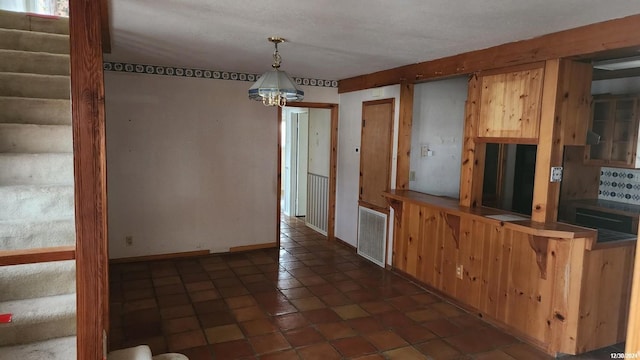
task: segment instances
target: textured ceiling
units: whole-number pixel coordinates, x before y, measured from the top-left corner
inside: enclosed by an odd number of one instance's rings
[[[337,0],[283,0],[279,1],[217,0],[109,0],[111,28],[112,53],[105,56],[105,60],[242,72],[261,73],[270,68],[273,46],[265,40],[269,36],[282,36],[289,41],[279,47],[283,60],[282,69],[292,75],[325,79],[341,79],[538,36],[588,24],[640,13],[640,1],[634,0]]]

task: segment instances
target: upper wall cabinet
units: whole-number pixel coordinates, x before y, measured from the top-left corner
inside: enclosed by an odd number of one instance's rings
[[[539,124],[544,72],[543,66],[521,70],[494,74],[483,74],[481,80],[480,111],[477,137],[482,138],[516,139],[521,143],[536,143],[539,135]]]
[[[594,97],[590,126],[590,130],[601,137],[598,144],[587,146],[585,154],[586,163],[594,165],[601,165],[630,168],[640,168],[640,160],[637,154],[639,135],[638,137],[639,123],[638,108],[639,100],[638,96],[623,95],[625,96],[598,96]]]

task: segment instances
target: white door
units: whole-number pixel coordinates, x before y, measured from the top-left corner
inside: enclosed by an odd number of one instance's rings
[[[283,149],[284,153],[284,172],[283,177],[284,187],[283,212],[289,216],[305,216],[306,212],[307,184],[308,128],[308,109],[298,108],[284,108],[283,118],[286,120],[285,131],[285,137]]]
[[[296,199],[295,216],[306,216],[307,202],[307,183],[308,161],[308,137],[309,115],[306,111],[303,113],[298,113],[297,120],[297,155],[296,178]]]

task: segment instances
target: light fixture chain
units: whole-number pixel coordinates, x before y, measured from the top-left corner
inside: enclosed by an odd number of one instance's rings
[[[278,50],[278,43],[274,43],[275,49],[275,50],[273,54],[273,58],[274,62],[272,66],[273,68],[277,69],[279,68],[281,64],[281,60],[282,60]]]

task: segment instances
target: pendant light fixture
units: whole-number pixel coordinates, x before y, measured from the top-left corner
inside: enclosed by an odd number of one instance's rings
[[[268,40],[274,44],[275,48],[273,55],[273,59],[272,70],[265,72],[254,84],[248,91],[249,99],[260,101],[266,106],[276,106],[284,107],[288,101],[301,101],[304,97],[304,91],[298,89],[290,76],[285,72],[280,70],[281,61],[281,57],[278,51],[278,44],[285,42],[285,38],[275,37],[269,37]]]

